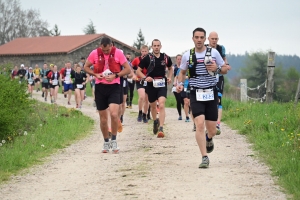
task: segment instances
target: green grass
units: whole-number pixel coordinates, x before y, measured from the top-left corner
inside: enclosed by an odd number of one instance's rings
[[[295,108],[293,103],[280,103],[264,104],[256,102],[257,103],[245,103],[237,102],[225,99],[222,99],[224,112],[223,115],[223,121],[231,127],[231,128],[239,130],[239,133],[246,135],[249,141],[254,144],[254,148],[258,153],[259,157],[270,166],[273,175],[279,177],[278,182],[289,194],[291,194],[293,199],[300,199],[300,125],[300,103]]]
[[[21,171],[34,165],[43,162],[44,158],[55,152],[59,149],[61,149],[71,144],[76,140],[83,138],[90,133],[93,126],[93,120],[76,110],[59,107],[55,105],[48,105],[36,102],[34,105],[35,112],[29,113],[27,115],[27,120],[30,122],[35,122],[34,127],[30,127],[26,130],[17,130],[13,136],[9,136],[7,140],[0,148],[0,184],[8,180],[11,175],[17,174]]]

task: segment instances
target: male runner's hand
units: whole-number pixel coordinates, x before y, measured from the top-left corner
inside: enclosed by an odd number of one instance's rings
[[[216,65],[215,61],[211,61],[211,64],[207,64],[205,65],[207,70],[210,71],[214,72],[217,71],[217,63]]]
[[[102,80],[104,76],[102,75],[104,74],[95,74],[95,76],[97,79]]]
[[[115,74],[112,74],[108,75],[104,77],[107,82],[112,82],[115,78],[116,75]]]

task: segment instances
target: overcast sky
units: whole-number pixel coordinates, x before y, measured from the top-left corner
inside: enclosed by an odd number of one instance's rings
[[[140,27],[145,37],[145,40],[150,44],[152,40],[156,38],[161,40],[162,44],[162,51],[171,56],[175,55],[193,47],[192,36],[192,31],[197,27],[203,27],[207,32],[216,31],[219,35],[219,43],[225,45],[227,53],[242,54],[246,51],[250,52],[262,50],[266,51],[270,49],[274,51],[278,54],[296,55],[300,56],[300,0],[294,0],[216,0],[212,1],[208,0],[144,0],[142,1],[136,0],[41,0],[20,0],[22,8],[27,9],[31,8],[39,10],[42,19],[47,20],[51,29],[56,23],[61,31],[61,35],[77,35],[84,34],[83,29],[91,19],[96,27],[97,33],[105,33],[131,46],[136,39]]]

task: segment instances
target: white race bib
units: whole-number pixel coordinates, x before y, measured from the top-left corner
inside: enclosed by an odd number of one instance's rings
[[[161,79],[153,79],[153,87],[157,88],[164,87],[165,87],[165,79],[163,78]]]
[[[52,85],[58,85],[58,80],[52,80]]]
[[[143,86],[147,86],[147,81],[144,81]]]
[[[82,87],[83,89],[83,84],[77,84],[77,88],[81,89]]]
[[[133,79],[127,78],[127,81],[131,83],[133,82]]]
[[[197,89],[196,92],[196,97],[197,101],[210,101],[214,100],[214,93],[213,89]]]
[[[123,87],[126,87],[126,80],[123,80]]]
[[[176,89],[175,85],[173,88],[172,86],[172,92],[177,92]]]
[[[184,92],[188,91],[187,90],[187,88],[184,88]]]
[[[28,82],[31,86],[33,84],[33,80],[32,79],[28,79]]]
[[[65,84],[70,84],[70,81],[69,80],[65,80]]]

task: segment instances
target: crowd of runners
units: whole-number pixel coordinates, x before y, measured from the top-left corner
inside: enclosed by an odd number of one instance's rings
[[[221,133],[220,128],[220,123],[222,115],[222,97],[224,82],[222,74],[226,74],[230,67],[226,59],[225,47],[218,44],[218,33],[212,32],[207,37],[206,32],[203,28],[196,28],[192,33],[192,39],[195,46],[182,55],[178,54],[173,65],[171,58],[166,54],[161,52],[162,45],[160,40],[154,39],[151,44],[152,51],[150,54],[148,46],[142,46],[140,50],[141,56],[132,59],[130,54],[124,54],[122,50],[115,47],[113,41],[107,37],[102,38],[99,48],[92,51],[86,59],[82,57],[79,63],[72,64],[69,60],[61,70],[54,64],[44,63],[42,70],[37,64],[34,68],[21,65],[19,70],[16,65],[11,74],[11,78],[28,83],[28,91],[31,96],[33,91],[39,92],[41,87],[41,94],[45,101],[50,98],[51,103],[56,103],[59,86],[63,86],[63,93],[69,106],[71,104],[72,94],[74,94],[76,108],[80,109],[83,101],[86,97],[86,86],[91,85],[94,101],[94,105],[99,113],[100,121],[100,127],[104,140],[102,152],[107,154],[110,150],[114,153],[119,153],[119,148],[117,142],[117,133],[122,131],[123,116],[126,108],[131,109],[135,86],[138,94],[138,109],[137,122],[147,124],[149,120],[153,119],[153,134],[162,139],[165,135],[163,126],[166,118],[165,103],[167,99],[168,83],[173,85],[172,91],[176,99],[178,115],[178,119],[187,122],[194,122],[190,125],[193,130],[203,159],[198,168],[207,168],[209,164],[208,153],[212,152],[214,148],[213,137]],[[185,119],[181,116],[183,108]],[[208,44],[204,43],[208,37]]]

